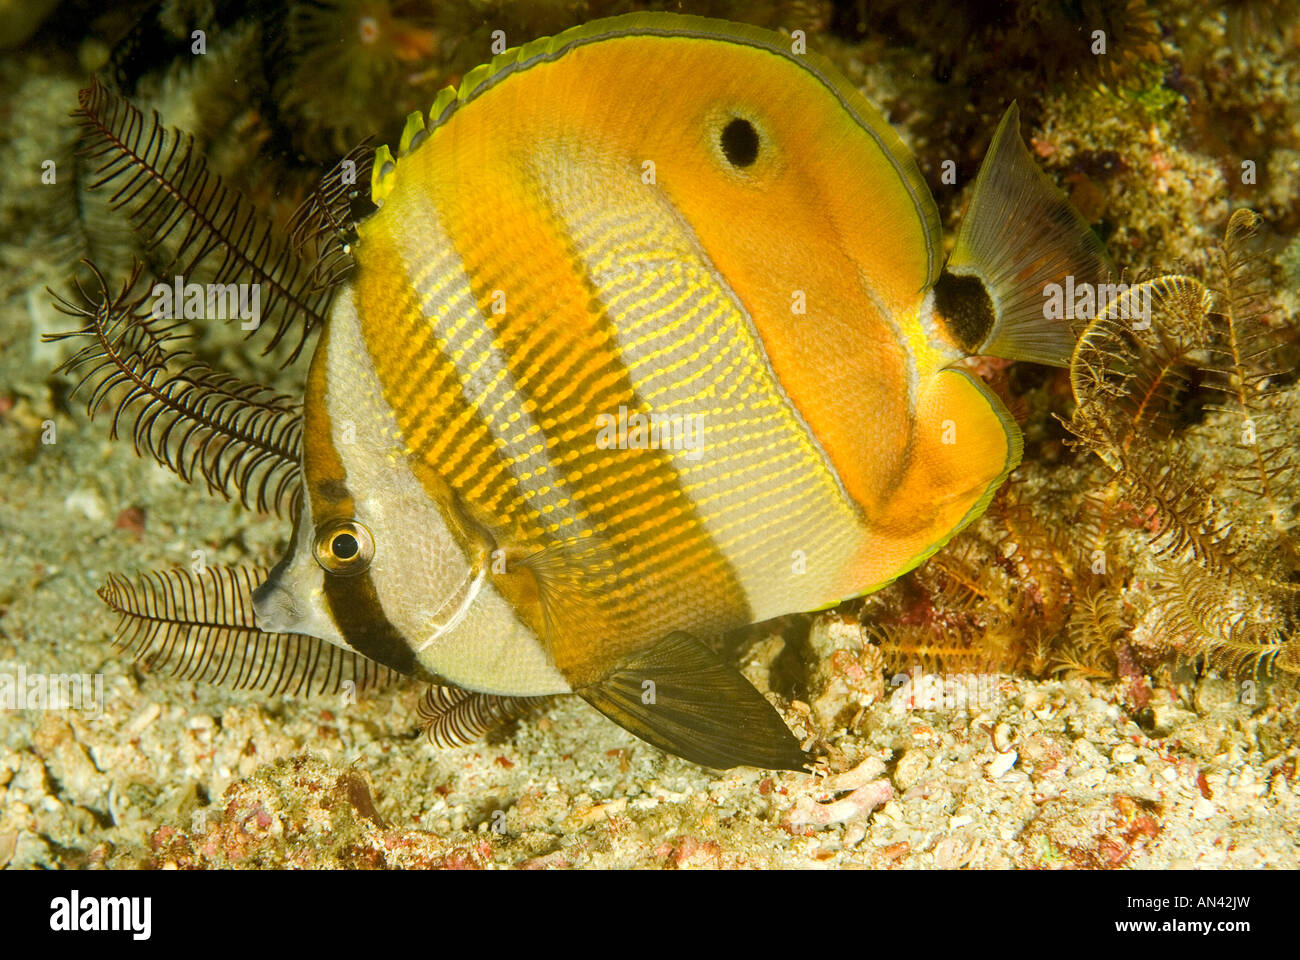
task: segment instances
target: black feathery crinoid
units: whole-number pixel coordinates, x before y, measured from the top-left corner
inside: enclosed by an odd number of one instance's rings
[[[341,160],[299,208],[288,237],[280,238],[260,212],[208,170],[191,137],[144,113],[98,80],[82,91],[75,117],[81,129],[80,157],[93,167],[90,189],[110,193],[109,206],[127,220],[142,252],[119,282],[113,284],[93,262],[82,261],[90,279],[74,281],[71,295],[52,293],[57,308],[81,321],[80,329],[47,337],[82,344],[58,369],[74,375],[92,418],[102,411],[111,414],[111,436],[129,432],[137,453],[156,460],[187,482],[202,480],[208,491],[260,511],[295,517],[299,506],[302,421],[298,402],[260,383],[244,381],[214,368],[180,346],[191,336],[187,319],[230,319],[228,295],[242,285],[256,291],[260,312],[247,335],[270,329],[267,351],[285,340],[290,364],[324,322],[334,290],[351,266],[348,242],[357,184],[368,184],[371,153],[363,144]],[[140,661],[163,673],[270,692],[319,693],[377,686],[393,678],[392,672],[344,649],[308,636],[263,633],[255,626],[250,594],[267,572],[256,567],[158,570],[134,582],[114,574],[99,595],[120,618],[117,641]],[[188,295],[164,296],[196,275],[211,279],[193,304]]]

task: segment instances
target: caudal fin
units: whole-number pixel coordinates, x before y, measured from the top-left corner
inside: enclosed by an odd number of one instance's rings
[[[979,172],[970,206],[961,226],[953,252],[935,288],[936,310],[968,352],[1066,367],[1075,344],[1075,332],[1061,310],[1046,310],[1048,284],[1063,284],[1072,276],[1074,285],[1108,283],[1112,271],[1102,243],[1060,191],[1037,166],[1020,138],[1018,107],[1013,103],[1006,111]]]

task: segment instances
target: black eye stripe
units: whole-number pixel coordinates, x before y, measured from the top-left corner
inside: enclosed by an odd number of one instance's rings
[[[724,127],[720,136],[720,145],[726,159],[734,166],[742,168],[752,165],[757,158],[759,149],[759,136],[752,123],[742,118],[733,118]]]

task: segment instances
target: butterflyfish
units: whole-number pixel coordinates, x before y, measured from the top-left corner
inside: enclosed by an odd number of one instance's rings
[[[957,362],[974,354],[1066,366],[1076,339],[1067,321],[1043,309],[1048,284],[1104,281],[1109,268],[1100,243],[1027,152],[1013,104],[997,126],[954,243],[946,256],[938,209],[915,159],[876,108],[830,63],[780,34],[706,18],[643,12],[598,21],[501,53],[408,120],[398,148],[377,151],[369,190],[376,210],[356,226],[353,271],[335,296],[309,366],[302,415],[301,496],[287,553],[250,595],[258,629],[320,639],[391,670],[504,702],[574,692],[615,723],[661,749],[707,766],[801,769],[809,760],[773,705],[710,645],[731,630],[791,613],[817,611],[876,590],[923,562],[983,511],[1022,455],[1021,432],[996,395]]]

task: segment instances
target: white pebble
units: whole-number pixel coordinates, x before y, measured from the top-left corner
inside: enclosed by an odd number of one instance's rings
[[[64,498],[64,509],[70,512],[79,512],[89,520],[95,522],[101,522],[106,517],[106,507],[101,497],[92,490],[82,489],[69,494]]]
[[[1018,759],[1018,751],[1011,750],[1006,752],[998,754],[992,762],[987,765],[988,774],[994,780],[998,779],[1011,770]]]
[[[1084,761],[1090,763],[1100,759],[1100,754],[1096,747],[1085,739],[1081,738],[1074,741],[1073,745],[1075,753]]]
[[[126,725],[124,729],[129,738],[137,737],[159,717],[162,711],[161,705],[155,701],[149,704],[144,708]]]
[[[1105,771],[1099,767],[1090,767],[1074,780],[1075,784],[1082,787],[1088,787],[1098,785],[1105,779],[1106,775]]]
[[[1121,744],[1112,751],[1111,757],[1114,762],[1120,764],[1132,763],[1137,757],[1136,749],[1131,744]]]

